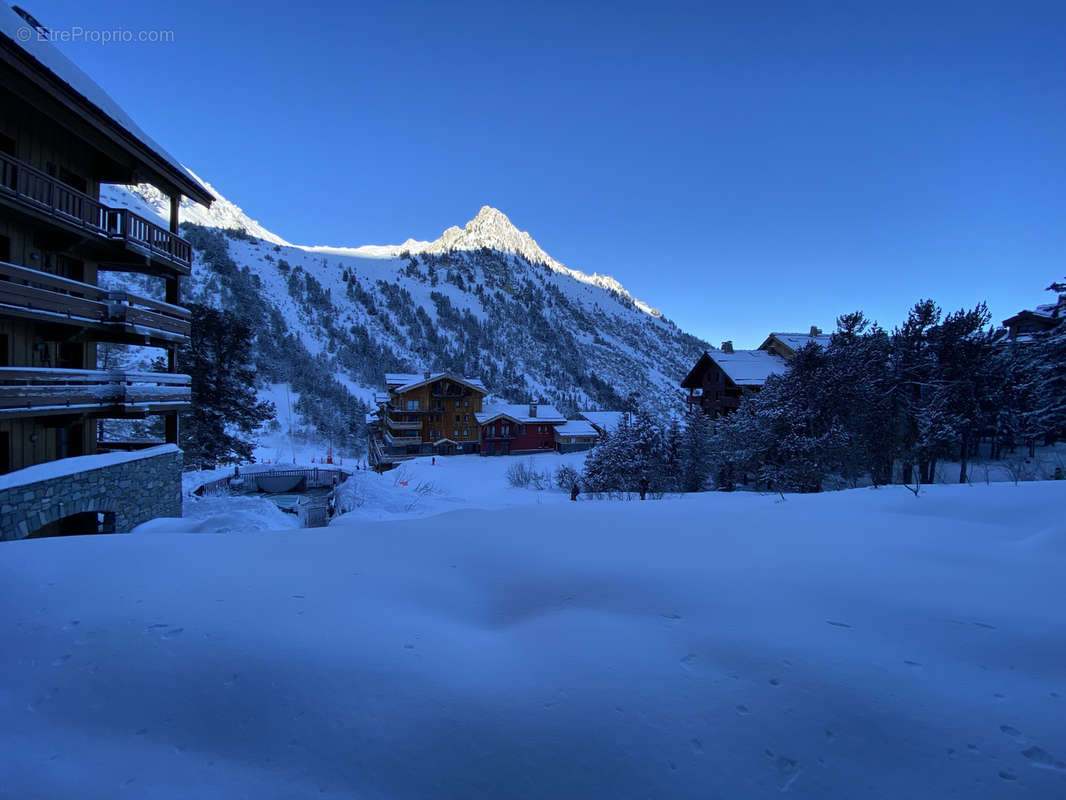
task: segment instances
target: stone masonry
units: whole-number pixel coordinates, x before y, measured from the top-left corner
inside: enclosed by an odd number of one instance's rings
[[[70,515],[87,512],[115,513],[115,532],[127,532],[140,523],[162,516],[182,516],[181,478],[183,453],[174,446],[169,445],[142,451],[144,455],[123,462],[0,489],[0,540],[23,539],[45,526]]]

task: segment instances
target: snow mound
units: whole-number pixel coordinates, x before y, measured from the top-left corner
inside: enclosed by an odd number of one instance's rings
[[[191,495],[184,498],[182,518],[158,518],[142,524],[133,529],[132,533],[148,534],[167,533],[238,533],[295,529],[300,527],[296,515],[283,512],[269,499],[258,496],[209,496],[201,498]]]

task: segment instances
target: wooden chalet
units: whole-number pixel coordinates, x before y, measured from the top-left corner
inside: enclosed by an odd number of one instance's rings
[[[556,449],[561,453],[577,452],[590,449],[599,441],[600,432],[588,419],[579,419],[577,420],[568,420],[564,423],[555,427],[555,433]]]
[[[713,418],[729,414],[738,407],[744,395],[760,391],[769,376],[785,373],[787,360],[772,350],[735,350],[730,341],[722,343],[721,349],[705,351],[680,385],[688,390],[687,403],[699,407]]]
[[[476,416],[482,409],[482,401],[488,390],[480,380],[463,377],[448,372],[436,373],[425,372],[420,374],[386,374],[386,390],[374,397],[378,408],[368,421],[370,437],[370,455],[372,463],[389,463],[422,455],[446,455],[477,452],[479,448],[479,430]]]
[[[824,334],[817,326],[811,326],[809,333],[772,332],[757,349],[772,352],[786,360],[792,357],[798,351],[809,344],[814,343],[826,349],[829,345],[832,335]]]
[[[557,446],[556,428],[567,423],[566,418],[552,405],[530,403],[498,405],[488,407],[477,415],[480,431],[481,455],[501,455],[530,454],[554,450]]]
[[[178,207],[183,196],[206,205],[214,199],[180,164],[144,133],[106,93],[42,37],[32,34],[37,22],[0,3],[0,474],[63,458],[126,448],[126,443],[98,439],[96,420],[163,415],[166,442],[178,442],[178,412],[190,402],[190,378],[175,373],[175,349],[190,336],[189,312],[180,305],[180,281],[191,269],[191,246],[178,235]],[[100,184],[129,184],[150,183],[170,197],[170,225],[164,226],[124,209],[100,203]],[[132,373],[97,369],[97,346],[102,341],[158,347],[167,364],[167,372]],[[157,297],[143,296],[122,288],[121,273],[151,275],[159,289]],[[51,526],[50,531],[92,528],[96,523],[83,514],[81,519]],[[105,287],[100,280],[104,272],[116,273]]]
[[[1053,329],[1063,322],[1066,317],[1066,294],[1060,294],[1057,303],[1039,305],[1033,310],[1023,310],[1003,321],[1003,326],[1007,329],[1009,338],[1013,340],[1024,341],[1033,335]]]

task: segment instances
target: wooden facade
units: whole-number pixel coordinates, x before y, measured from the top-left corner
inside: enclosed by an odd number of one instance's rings
[[[476,415],[481,412],[486,389],[479,381],[447,373],[418,375],[387,376],[385,393],[380,398],[377,420],[371,432],[372,440],[371,452],[378,450],[379,460],[396,460],[422,455],[443,455],[478,452],[479,436]]]
[[[177,413],[190,402],[190,378],[175,373],[175,348],[190,335],[189,312],[180,306],[179,280],[190,272],[191,248],[177,233],[177,205],[183,195],[207,204],[212,197],[117,110],[103,91],[80,76],[77,88],[68,83],[74,73],[64,73],[40,46],[25,47],[0,30],[0,472],[7,472],[60,458],[102,452],[108,445],[97,440],[98,419],[164,414],[167,443],[178,441]],[[149,182],[171,197],[172,223],[165,227],[125,210],[104,206],[99,200],[100,184]],[[158,348],[170,370],[166,373],[131,373],[97,370],[97,344],[105,341]],[[153,275],[163,300],[139,296],[121,288],[121,272]],[[116,273],[106,289],[99,284],[102,272]]]
[[[735,384],[708,353],[704,353],[681,383],[682,388],[688,389],[687,401],[690,406],[696,405],[713,418],[724,416],[736,410],[745,392],[744,388]]]

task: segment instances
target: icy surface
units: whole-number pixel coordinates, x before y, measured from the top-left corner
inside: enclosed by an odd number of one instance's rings
[[[425,519],[242,536],[168,534],[82,537],[13,542],[0,546],[0,720],[0,786],[7,797],[281,798],[319,796],[374,798],[761,798],[789,794],[812,798],[1062,798],[1066,792],[1064,571],[1066,546],[1061,483],[933,488],[917,499],[900,488],[781,498],[739,493],[640,503],[564,502],[515,510],[461,511]]]

